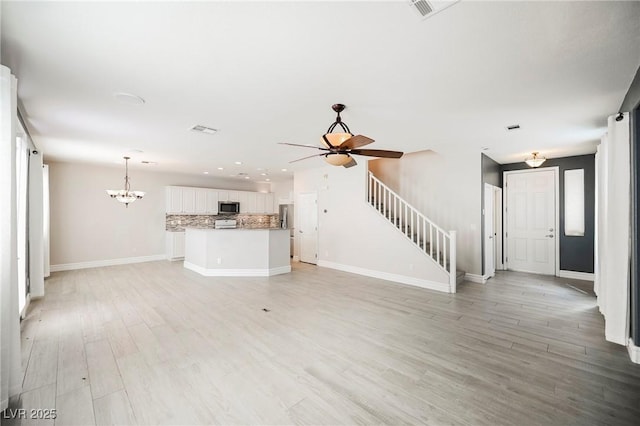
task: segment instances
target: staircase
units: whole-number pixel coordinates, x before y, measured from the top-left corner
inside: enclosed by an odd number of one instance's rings
[[[456,269],[456,231],[446,231],[437,225],[409,204],[370,172],[369,171],[367,202],[403,234],[420,250],[449,275],[450,293],[456,293],[456,286],[464,280],[465,272]]]

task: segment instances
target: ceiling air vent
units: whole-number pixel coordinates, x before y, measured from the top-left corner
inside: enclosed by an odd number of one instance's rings
[[[197,132],[209,134],[214,134],[219,130],[212,128],[203,125],[194,125],[190,130]]]
[[[433,11],[433,9],[431,5],[425,0],[410,0],[411,4],[415,7],[422,17],[425,17]]]
[[[511,131],[520,129],[520,125],[518,124],[514,124],[516,125],[511,125],[506,127],[507,131]]]
[[[429,1],[425,0],[409,0],[410,6],[424,19],[428,18],[444,10],[460,1],[461,0],[453,0],[447,1],[433,0]]]

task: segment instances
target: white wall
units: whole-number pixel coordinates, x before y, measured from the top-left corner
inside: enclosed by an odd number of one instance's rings
[[[378,276],[396,281],[420,285],[420,280],[442,283],[438,288],[443,291],[448,290],[448,276],[430,259],[416,248],[414,244],[378,213],[366,200],[366,163],[362,160],[357,167],[348,169],[331,166],[296,172],[294,179],[294,191],[297,196],[301,193],[318,191],[319,242],[318,264],[370,275]]]
[[[283,204],[289,204],[293,202],[290,198],[293,192],[294,188],[294,181],[293,177],[290,179],[284,180],[271,183],[271,189],[274,194],[275,200],[277,204],[280,204],[280,201],[288,201]]]
[[[445,230],[457,230],[457,268],[468,273],[480,275],[482,270],[481,259],[481,156],[478,152],[461,150],[459,152],[439,153],[430,150],[408,154],[398,160],[386,159],[372,160],[369,164],[370,170],[380,179],[408,202]]]
[[[58,265],[147,256],[162,255],[165,251],[165,186],[175,185],[256,191],[269,190],[269,185],[242,181],[156,172],[130,168],[131,189],[147,192],[143,199],[130,204],[128,208],[107,196],[105,189],[121,189],[124,184],[124,167],[106,167],[76,163],[48,162],[50,177],[50,249],[51,265]]]

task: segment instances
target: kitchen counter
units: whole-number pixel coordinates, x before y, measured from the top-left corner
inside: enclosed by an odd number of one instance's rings
[[[207,230],[226,231],[231,230],[229,231],[242,230],[274,230],[287,229],[289,228],[271,227],[249,227],[227,228],[221,228],[217,229],[212,226],[185,226],[184,228],[185,230],[190,229]]]
[[[184,267],[205,276],[268,276],[287,273],[291,271],[290,261],[289,234],[289,229],[273,228],[250,228],[220,229],[193,227],[186,227],[186,231]]]

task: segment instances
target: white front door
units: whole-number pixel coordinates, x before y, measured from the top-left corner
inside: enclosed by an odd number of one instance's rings
[[[315,264],[317,263],[318,227],[317,193],[303,193],[299,195],[298,204],[296,207],[296,214],[299,218],[298,236],[299,240],[299,251],[300,261]]]
[[[494,210],[495,202],[494,197],[495,191],[493,186],[489,184],[485,184],[484,193],[485,200],[484,201],[484,233],[485,243],[484,241],[485,276],[491,277],[495,276],[495,265],[496,243],[494,224],[495,224],[495,214]]]
[[[528,272],[551,275],[555,275],[556,265],[556,171],[552,169],[521,172],[506,172],[507,234],[507,266],[509,270]]]

